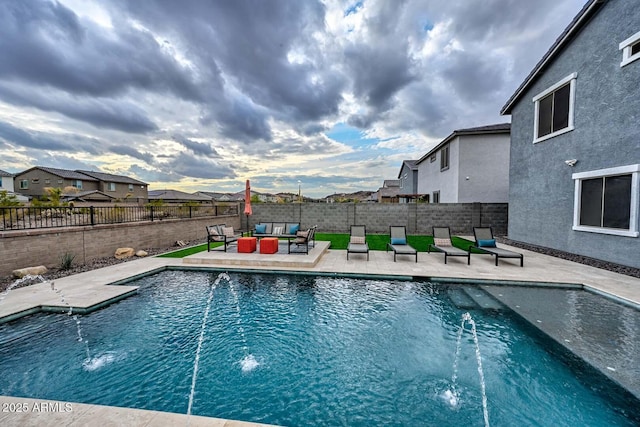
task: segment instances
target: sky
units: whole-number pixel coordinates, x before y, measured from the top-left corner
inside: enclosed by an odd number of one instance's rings
[[[1,0],[0,5],[0,169],[14,174],[34,166],[100,171],[129,176],[148,183],[150,190],[171,189],[186,191],[238,192],[250,178],[252,190],[269,193],[289,192],[311,197],[378,189],[385,179],[397,179],[403,160],[417,160],[455,129],[509,122],[511,117],[499,115],[501,108],[587,0],[260,0],[60,0]]]

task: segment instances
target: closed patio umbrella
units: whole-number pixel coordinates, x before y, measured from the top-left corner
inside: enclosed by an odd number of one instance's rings
[[[244,212],[246,216],[252,215],[251,200],[251,195],[250,182],[247,178],[246,182],[245,199],[245,207]]]
[[[247,232],[249,229],[249,216],[252,215],[251,200],[251,195],[250,182],[247,178],[246,182],[245,199],[245,205],[244,212],[246,216],[246,226]]]

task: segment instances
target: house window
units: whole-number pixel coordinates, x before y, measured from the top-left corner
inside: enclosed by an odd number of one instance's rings
[[[112,191],[112,192],[116,191],[116,184],[112,182],[109,182],[107,185],[107,191]]]
[[[58,179],[57,182],[59,184],[63,184],[63,180],[62,179]]]
[[[47,185],[51,183],[50,179],[45,179],[44,181],[45,185]]]
[[[72,181],[72,186],[80,190],[83,188],[81,180],[76,180]]]
[[[0,187],[1,189],[3,185],[2,184],[2,178],[0,175]]]
[[[575,180],[574,222],[573,230],[584,231],[632,237],[638,237],[638,214],[639,208],[638,191],[639,187],[638,180],[640,165],[634,165],[573,174],[572,178]]]
[[[31,182],[35,184],[38,184],[39,182],[39,178],[32,178]]]
[[[20,180],[19,187],[21,189],[28,189],[29,187],[29,180],[27,179],[22,179],[24,180]]]
[[[543,141],[574,129],[574,112],[575,84],[577,73],[573,73],[534,97],[533,101],[535,105],[534,143]]]
[[[432,203],[440,203],[440,193],[439,191],[435,191],[433,192]]]
[[[436,161],[437,156],[435,153],[431,155],[430,158],[430,162],[432,163]]]
[[[133,184],[129,184],[128,187],[128,191],[132,192],[134,188],[133,189]]]
[[[640,32],[638,32],[621,43],[620,42],[619,48],[623,53],[623,58],[620,66],[623,67],[640,58]]]
[[[449,168],[449,156],[450,148],[448,144],[447,144],[440,150],[441,156],[441,163],[440,167],[441,171],[445,170]]]

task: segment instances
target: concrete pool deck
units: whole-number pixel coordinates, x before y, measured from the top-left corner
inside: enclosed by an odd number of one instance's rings
[[[292,271],[380,276],[423,277],[439,281],[488,282],[522,282],[564,284],[578,284],[596,292],[604,293],[631,305],[640,306],[640,279],[505,245],[501,246],[524,254],[524,267],[520,267],[518,260],[511,259],[501,260],[496,268],[493,257],[486,255],[471,255],[471,265],[466,265],[466,259],[449,258],[445,266],[443,254],[419,252],[417,264],[413,257],[399,255],[394,263],[392,252],[370,251],[369,262],[364,255],[351,254],[347,262],[345,250],[329,250],[327,242],[319,242],[308,254],[286,254],[286,247],[277,254],[269,255],[214,251],[198,253],[185,258],[143,258],[55,280],[55,286],[64,296],[66,303],[61,302],[60,294],[53,292],[49,282],[11,290],[0,298],[0,323],[41,310],[68,311],[70,305],[79,313],[96,309],[115,299],[128,297],[136,288],[128,285],[107,286],[165,268],[192,268],[239,269],[261,271]],[[43,425],[121,425],[124,419],[127,425],[177,425],[258,426],[262,424],[248,423],[143,410],[71,403],[73,411],[33,411],[41,400],[0,396],[0,426]],[[28,412],[2,411],[5,407],[15,409],[17,404],[24,404]]]

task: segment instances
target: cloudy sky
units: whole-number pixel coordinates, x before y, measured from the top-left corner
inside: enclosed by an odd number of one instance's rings
[[[0,169],[14,173],[36,166],[92,170],[131,176],[150,184],[150,189],[235,192],[244,189],[244,179],[251,179],[254,191],[297,193],[299,182],[305,196],[319,197],[338,192],[378,189],[384,179],[396,179],[403,160],[419,158],[455,129],[505,122],[511,118],[498,115],[501,107],[587,0],[183,0],[1,0],[0,5]]]

